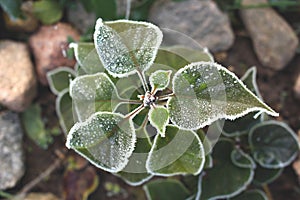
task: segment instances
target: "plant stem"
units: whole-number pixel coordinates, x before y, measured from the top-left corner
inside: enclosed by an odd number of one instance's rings
[[[268,200],[273,200],[273,198],[270,190],[267,184],[265,184],[261,187],[263,187],[263,189],[265,192],[268,198]]]
[[[125,19],[127,19],[128,20],[130,16],[131,6],[131,0],[127,0],[126,11]]]
[[[169,99],[171,97],[175,96],[175,94],[173,93],[169,93],[171,94],[168,94],[156,97],[159,98],[156,100],[161,100],[161,101]]]
[[[31,190],[44,179],[48,176],[56,169],[60,166],[63,160],[65,154],[61,153],[62,157],[57,158],[48,168],[37,177],[23,187],[21,190],[13,199],[21,199]]]
[[[138,69],[137,71],[139,76],[141,80],[144,90],[145,94],[148,90],[149,92],[149,90],[146,80],[144,73],[139,71]]]
[[[125,116],[126,119],[129,118],[133,117],[139,113],[144,107],[144,106],[142,103],[141,105],[131,112]]]

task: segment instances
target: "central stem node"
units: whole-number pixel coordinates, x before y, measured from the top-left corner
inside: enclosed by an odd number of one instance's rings
[[[150,94],[152,93],[148,91],[144,94],[146,95],[141,95],[137,96],[141,99],[139,100],[143,100],[143,105],[146,107],[148,107],[154,104],[157,99],[157,97],[156,97],[152,94]]]

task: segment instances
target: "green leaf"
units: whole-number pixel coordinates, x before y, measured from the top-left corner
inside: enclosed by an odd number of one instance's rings
[[[22,112],[22,121],[26,132],[28,136],[33,142],[39,146],[44,149],[47,149],[49,144],[51,144],[53,140],[51,136],[47,131],[41,117],[41,109],[39,105],[38,104],[34,104],[29,107],[23,114]]]
[[[175,45],[177,46],[166,47],[162,48],[185,59],[190,63],[204,61],[209,62],[209,61],[213,62],[214,61],[213,57],[206,48],[204,48],[201,50],[189,48],[179,45]]]
[[[237,196],[235,197],[229,199],[231,200],[268,200],[268,199],[265,193],[260,190],[248,190]]]
[[[114,110],[121,101],[117,93],[117,91],[114,85],[108,76],[104,73],[99,73],[91,75],[84,75],[76,78],[71,82],[70,87],[70,96],[72,97],[74,105],[80,121],[84,121],[86,119],[92,114],[99,111],[108,111],[110,112]]]
[[[165,137],[165,135],[166,127],[169,122],[169,114],[167,109],[163,106],[156,106],[152,108],[151,108],[149,113],[148,114],[149,117],[148,117],[151,124],[153,126],[157,129],[158,133],[161,137]]]
[[[76,60],[78,63],[83,69],[87,74],[94,74],[98,72],[104,72],[105,70],[100,60],[94,45],[93,43],[87,43],[81,42],[79,43],[72,43],[70,44],[70,48],[73,48]]]
[[[114,0],[106,1],[108,0],[88,0],[90,1],[84,0],[80,0],[80,2],[84,5],[85,9],[89,12],[94,12],[98,18],[99,17],[100,17],[106,20],[109,20],[116,19],[116,12],[117,8],[116,5],[116,1]]]
[[[235,165],[231,160],[231,155],[234,148],[234,143],[229,140],[222,139],[214,147],[212,155],[214,160],[214,164],[211,169],[207,169],[205,173],[199,177],[199,188],[196,200],[197,199],[212,199],[216,199],[229,198],[234,196],[246,189],[246,188],[251,182],[253,178],[254,172],[252,168],[246,168],[246,166],[242,168]]]
[[[284,168],[271,169],[260,167],[262,166],[257,165],[256,170],[255,168],[255,172],[254,181],[253,182],[260,185],[268,184],[272,182],[278,178],[281,175]]]
[[[185,199],[190,196],[189,192],[182,183],[176,180],[168,179],[170,180],[164,180],[160,179],[162,180],[156,180],[149,183],[144,186],[143,189],[145,190],[146,194],[148,200],[171,200],[169,199],[176,200],[181,200]]]
[[[94,36],[94,41],[96,49],[105,69],[114,77],[124,77],[138,72],[140,74],[151,66],[155,58],[159,46],[162,40],[162,34],[159,28],[152,24],[144,22],[138,22],[126,20],[121,20],[106,22],[104,23],[100,17],[97,21]]]
[[[245,115],[250,112],[256,111],[265,112],[274,116],[278,116],[278,114],[260,100],[231,72],[222,66],[212,62],[199,62],[188,65],[181,69],[174,75],[173,82],[173,91],[176,97],[172,97],[168,102],[168,107],[170,114],[170,118],[173,124],[185,129],[198,129],[210,124],[220,118],[224,118],[232,120]]]
[[[109,172],[116,173],[122,170],[126,166],[133,151],[136,140],[136,136],[132,120],[130,118],[126,118],[122,115],[117,113],[102,112],[98,112],[89,117],[85,122],[77,123],[73,126],[67,138],[66,146],[73,149],[97,167]]]
[[[170,78],[172,71],[170,70],[167,71],[163,70],[157,70],[157,71],[151,74],[149,80],[150,80],[150,84],[152,89],[152,91],[161,91],[165,89],[166,89],[169,84],[170,80]]]
[[[70,80],[75,78],[76,77],[75,72],[74,70],[68,67],[60,67],[58,68],[57,68],[48,72],[47,74],[47,78],[50,88],[53,93],[57,95],[62,91],[67,88],[69,88]]]
[[[0,3],[0,5],[5,12],[9,15],[10,19],[15,20],[18,18],[20,18],[22,13],[21,10],[21,8],[22,0],[1,0]]]
[[[56,99],[56,111],[59,121],[61,127],[66,136],[70,130],[75,123],[76,116],[75,115],[73,112],[73,108],[72,99],[69,94],[69,90],[67,87],[65,90],[61,91],[58,95]]]
[[[129,161],[125,168],[120,172],[117,175],[121,177],[126,182],[130,185],[135,186],[140,185],[147,181],[153,177],[154,176],[149,173],[148,174],[146,167],[145,168],[147,158],[151,149],[152,145],[147,132],[146,127],[140,127],[140,128],[136,130],[137,141],[136,144],[134,151],[132,155],[129,159]]]
[[[152,148],[150,152],[147,160],[146,167],[148,171],[155,175],[166,176],[170,176],[180,174],[198,174],[202,171],[205,161],[205,154],[203,146],[201,141],[196,133],[192,131],[185,130],[181,130],[174,126],[168,125],[166,129],[166,137],[162,138],[160,135],[156,135]]]
[[[41,1],[37,1],[33,2],[33,11],[35,16],[44,24],[52,24],[60,20],[61,19],[63,14],[62,9],[57,1],[49,0],[39,0]]]
[[[274,121],[267,121],[259,124],[252,128],[249,134],[249,142],[253,157],[262,167],[269,168],[282,168],[288,166],[295,158],[298,154],[299,149],[299,145],[298,141],[296,137],[296,133],[286,124],[282,122]]]
[[[244,116],[233,121],[229,120],[225,120],[224,124],[220,123],[218,123],[218,124],[222,130],[222,132],[225,136],[229,137],[233,137],[243,135],[249,133],[249,130],[256,124],[262,121],[262,117],[256,117],[257,113],[257,112],[252,112]],[[256,81],[256,74],[257,72],[256,67],[253,67],[246,71],[246,72],[242,78],[241,79],[248,89],[252,92],[262,100],[262,98],[258,89]]]
[[[239,148],[235,148],[231,153],[231,159],[233,163],[234,164],[239,167],[244,168],[251,168],[255,169],[256,167],[256,165],[252,158],[247,154],[240,149]]]

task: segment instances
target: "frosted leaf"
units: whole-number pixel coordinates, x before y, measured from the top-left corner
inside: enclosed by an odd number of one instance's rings
[[[125,168],[120,172],[116,175],[121,177],[125,182],[133,186],[135,186],[140,185],[153,177],[153,175],[148,172],[147,171],[146,166],[145,168],[147,158],[152,146],[152,144],[149,137],[149,133],[147,132],[146,127],[139,127],[136,131],[137,140],[135,148],[133,153],[129,159],[129,161]]]
[[[140,22],[125,20],[121,20],[106,22],[104,23],[100,17],[96,24],[94,36],[94,41],[97,52],[103,64],[105,69],[107,69],[110,74],[116,77],[124,77],[137,72],[141,73],[149,68],[152,64],[155,58],[159,46],[162,40],[162,33],[159,28],[152,24],[144,22]]]
[[[201,141],[196,133],[192,131],[188,130],[182,130],[172,125],[168,125],[166,128],[166,136],[164,139],[157,134],[147,160],[146,167],[151,173],[155,175],[166,176],[170,176],[180,174],[199,174],[202,170],[204,166],[205,160],[205,154],[202,142]]]
[[[117,93],[117,91],[114,85],[108,76],[104,73],[98,73],[93,75],[86,75],[78,77],[71,82],[70,87],[70,95],[72,98],[74,106],[78,115],[79,121],[83,121],[89,117],[94,113],[100,111],[113,111],[121,101]]]
[[[69,87],[69,83],[71,78],[72,80],[75,76],[75,71],[72,69],[68,67],[60,67],[58,68],[57,68],[48,72],[47,75],[47,79],[51,90],[54,94],[58,95],[60,92]]]
[[[208,199],[212,200],[221,199],[227,199],[235,196],[245,190],[253,180],[254,170],[251,166],[247,166],[239,167],[234,164],[231,159],[231,154],[234,149],[234,143],[230,140],[221,139],[214,147],[212,154],[213,160],[214,160],[212,168],[206,170],[205,173],[202,173],[199,178],[199,186],[197,195],[196,199]]]
[[[119,172],[125,167],[133,151],[136,140],[136,136],[132,121],[130,118],[126,118],[121,114],[105,112],[99,112],[94,114],[84,122],[78,123],[75,124],[70,131],[67,138],[66,146],[73,149],[97,167],[109,172]]]
[[[253,159],[246,153],[242,150],[238,148],[235,148],[231,153],[231,159],[233,163],[234,164],[239,167],[244,168],[250,168],[255,169],[256,167],[256,165]]]
[[[94,45],[93,43],[88,43],[81,42],[77,43],[72,43],[71,42],[70,47],[74,49],[74,52],[77,63],[80,65],[87,74],[93,74],[99,72],[104,72],[104,68],[103,65],[100,60]]]
[[[257,111],[261,111],[273,116],[277,116],[279,115],[257,97],[230,71],[218,64],[211,62],[197,62],[186,66],[178,71],[174,76],[172,84],[175,96],[170,99],[168,103],[168,107],[170,114],[170,118],[173,123],[184,129],[198,129],[210,124],[218,119],[223,118],[232,120],[245,115],[250,112]]]
[[[149,110],[148,117],[150,122],[152,126],[154,126],[157,130],[161,137],[165,137],[166,126],[169,122],[169,113],[167,109],[163,106],[154,106],[156,107],[151,107],[150,112]]]
[[[150,75],[150,79],[149,77],[151,87],[153,91],[161,91],[165,89],[166,89],[169,84],[170,80],[170,78],[172,71],[170,70],[158,70],[156,71]]]
[[[69,131],[74,124],[75,123],[73,110],[72,107],[72,100],[69,94],[69,90],[67,87],[66,89],[59,93],[57,98],[56,101],[56,112],[58,116],[60,125],[64,133],[67,135]]]
[[[220,127],[222,130],[222,134],[223,134],[228,137],[234,137],[245,134],[248,134],[250,129],[256,124],[261,122],[264,115],[260,115],[262,116],[256,119],[255,115],[260,112],[251,112],[244,116],[233,121],[231,120],[225,120],[225,122],[222,122]],[[262,100],[262,98],[258,89],[256,81],[256,69],[257,68],[253,67],[249,69],[248,69],[241,79],[248,89],[252,92],[258,97]]]
[[[291,162],[295,159],[299,152],[299,144],[297,139],[293,130],[284,123],[276,121],[267,121],[259,124],[255,126],[250,130],[249,137],[249,141],[251,152],[255,161],[265,168],[269,168],[274,169],[279,168],[283,168],[291,164]]]

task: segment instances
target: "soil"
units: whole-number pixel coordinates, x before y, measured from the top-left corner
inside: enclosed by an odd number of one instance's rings
[[[258,70],[258,86],[263,97],[266,103],[280,113],[280,117],[275,119],[288,123],[296,133],[300,128],[300,112],[299,99],[296,98],[293,92],[293,86],[297,77],[300,73],[300,54],[297,54],[287,67],[282,70],[277,72],[262,66],[255,55],[251,41],[242,27],[235,27],[236,39],[232,48],[226,52],[219,53],[215,55],[217,61],[233,70],[240,78],[248,68],[252,66],[256,66]],[[24,176],[15,188],[6,192],[16,193],[32,180],[47,169],[57,158],[57,150],[61,152],[67,156],[73,153],[67,150],[64,144],[65,139],[62,133],[60,136],[56,136],[52,145],[46,151],[38,147],[29,139],[25,135],[24,141],[26,172]],[[120,179],[110,174],[96,168],[96,171],[99,176],[99,185],[96,191],[88,198],[92,200],[113,199],[146,199],[141,187],[130,187]],[[296,200],[300,198],[300,188],[297,177],[290,165],[285,169],[283,173],[276,181],[269,185],[270,190],[274,200],[281,200],[283,199]],[[66,167],[66,163],[62,162],[62,164],[54,170],[52,174],[42,181],[31,190],[33,192],[41,192],[43,193],[50,192],[61,197],[63,192],[63,175]],[[48,127],[56,126],[58,123],[55,111],[55,97],[47,87],[40,86],[39,91],[39,95],[35,101],[41,104],[43,112],[43,118],[47,123]],[[103,185],[107,182],[117,183],[123,191],[109,197],[109,193]],[[292,24],[300,23],[300,13],[297,19],[294,14],[284,16]],[[1,33],[0,38],[4,38],[7,34]]]

